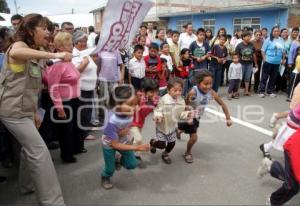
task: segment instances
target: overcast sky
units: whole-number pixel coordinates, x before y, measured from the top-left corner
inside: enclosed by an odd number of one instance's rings
[[[35,13],[39,13],[51,15],[69,13],[71,13],[73,7],[75,13],[86,13],[90,11],[98,8],[102,6],[105,2],[105,0],[16,0],[19,8],[18,13],[22,14]],[[6,0],[10,9],[12,14],[15,14],[16,12],[14,4],[14,0]]]

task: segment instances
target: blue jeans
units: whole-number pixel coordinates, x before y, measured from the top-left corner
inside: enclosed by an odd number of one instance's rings
[[[222,71],[222,65],[220,64],[218,65],[210,65],[209,71],[212,73],[213,77],[213,87],[212,87],[215,92],[218,92],[218,89],[221,83]]]
[[[102,177],[112,177],[114,173],[115,169],[115,160],[116,162],[115,155],[117,150],[105,148],[103,146],[103,155],[105,163],[105,166],[102,172]],[[117,151],[122,155],[121,160],[121,165],[125,168],[131,170],[131,169],[135,169],[137,166],[137,160],[135,156],[134,151]]]
[[[245,83],[249,83],[251,78],[253,67],[252,63],[248,64],[242,64],[243,79]]]
[[[268,94],[270,94],[274,92],[276,80],[279,73],[279,64],[271,64],[267,62],[264,62],[263,65],[261,77],[261,80],[259,86],[259,93],[264,94],[266,90],[267,82],[268,78],[269,79],[267,91]]]

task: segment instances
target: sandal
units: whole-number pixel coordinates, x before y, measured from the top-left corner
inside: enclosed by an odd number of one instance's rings
[[[184,158],[187,163],[193,163],[193,158],[192,154],[184,154]]]
[[[168,153],[163,153],[162,156],[162,160],[167,164],[171,164],[172,162],[171,158],[169,157]]]

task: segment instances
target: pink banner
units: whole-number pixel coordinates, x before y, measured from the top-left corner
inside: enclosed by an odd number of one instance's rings
[[[148,12],[154,4],[151,0],[109,0],[107,5],[105,9],[104,20],[100,37],[100,39],[96,48],[93,52],[95,54],[104,51],[114,51],[120,48],[128,48],[132,42],[134,37],[135,37],[136,33],[143,21]]]

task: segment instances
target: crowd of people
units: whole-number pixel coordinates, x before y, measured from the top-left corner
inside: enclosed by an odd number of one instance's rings
[[[120,48],[115,51],[104,51],[93,55],[91,51],[97,46],[101,34],[97,34],[93,26],[88,27],[88,34],[80,28],[75,28],[71,22],[63,22],[61,26],[38,14],[31,14],[24,16],[14,15],[11,20],[14,29],[0,28],[1,51],[0,100],[0,156],[3,166],[8,168],[13,166],[18,158],[13,154],[16,149],[20,154],[20,188],[22,195],[36,191],[37,200],[40,205],[65,205],[53,163],[48,149],[60,149],[61,160],[66,164],[77,163],[76,155],[88,152],[84,145],[84,141],[97,139],[88,133],[94,126],[100,126],[103,133],[102,142],[104,165],[101,175],[103,188],[109,189],[113,187],[111,179],[116,169],[123,167],[128,169],[146,168],[142,152],[150,151],[155,154],[157,149],[163,150],[161,157],[166,164],[172,164],[171,152],[182,133],[189,134],[189,139],[183,159],[188,163],[193,163],[192,149],[197,140],[199,122],[209,102],[214,99],[222,108],[226,119],[226,124],[229,128],[232,124],[229,111],[222,98],[218,95],[220,86],[228,86],[227,99],[251,98],[253,92],[262,98],[269,96],[274,99],[279,91],[286,92],[287,101],[291,101],[295,96],[300,78],[298,74],[300,70],[300,45],[299,28],[292,28],[290,35],[288,29],[274,26],[268,35],[268,29],[255,30],[248,28],[236,31],[234,35],[229,35],[224,27],[219,29],[216,35],[209,29],[200,28],[195,31],[191,23],[185,24],[183,32],[162,29],[158,30],[154,29],[153,23],[143,24],[136,35],[130,48]],[[289,171],[295,167],[294,163],[289,165],[291,158],[294,162],[295,150],[300,141],[296,126],[292,138],[281,143],[281,147],[287,141],[285,146],[286,166],[289,178],[293,178],[293,187],[289,187],[289,179],[282,177],[284,171],[277,161],[271,168],[269,149],[273,143],[260,146],[265,158],[259,174],[265,174],[268,169],[272,171],[279,168],[275,176],[286,182],[282,188],[271,195],[271,205],[284,204],[298,192],[300,179],[298,175]],[[145,119],[152,112],[156,129],[150,142],[146,143],[142,135],[142,130],[145,126]],[[290,118],[298,124],[298,107],[294,105]],[[277,112],[272,122],[280,118]],[[4,182],[6,178],[1,176],[0,181]],[[241,87],[244,91],[241,96]]]

